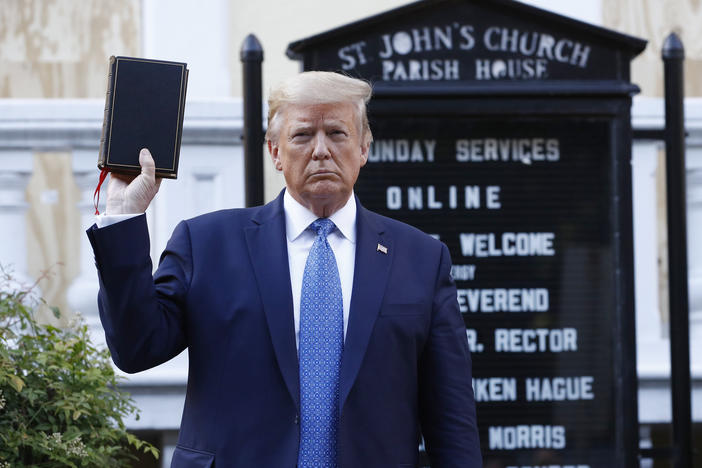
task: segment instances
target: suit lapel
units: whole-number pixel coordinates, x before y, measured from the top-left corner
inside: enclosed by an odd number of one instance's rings
[[[254,225],[245,229],[245,233],[250,257],[254,270],[275,353],[283,378],[295,404],[299,409],[299,374],[294,329],[293,310],[286,239],[285,221],[281,194],[276,200],[262,208],[252,220]]]
[[[285,239],[285,220],[281,194],[276,200],[262,208],[252,219],[252,226],[245,228],[247,244],[275,353],[283,378],[295,404],[299,409],[299,368],[295,341],[292,297],[290,286],[287,246]],[[340,412],[355,380],[364,357],[373,328],[380,309],[394,253],[392,240],[384,231],[384,227],[372,218],[368,211],[363,208],[357,200],[357,239],[354,277],[348,327],[345,340],[340,378]],[[386,248],[387,254],[378,250],[378,244]],[[275,293],[266,293],[271,286],[276,288]]]
[[[363,208],[357,200],[357,233],[356,254],[353,287],[348,326],[342,359],[340,383],[340,408],[341,412],[355,380],[364,357],[373,328],[380,309],[394,253],[392,246],[392,240],[384,231],[384,227],[373,219],[367,210]],[[378,244],[386,248],[386,252],[379,251]]]

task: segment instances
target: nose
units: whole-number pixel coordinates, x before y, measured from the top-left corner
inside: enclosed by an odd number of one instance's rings
[[[316,132],[315,137],[314,146],[312,156],[313,160],[318,160],[327,159],[331,156],[329,148],[327,144],[325,132]]]

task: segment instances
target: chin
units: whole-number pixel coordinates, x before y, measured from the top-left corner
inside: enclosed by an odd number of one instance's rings
[[[324,180],[326,181],[320,181],[316,183],[312,186],[308,192],[311,197],[318,198],[327,198],[342,197],[347,192],[344,187],[332,181]]]

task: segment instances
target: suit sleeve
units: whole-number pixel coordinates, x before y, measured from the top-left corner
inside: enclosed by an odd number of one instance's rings
[[[133,373],[148,369],[164,362],[179,354],[187,345],[185,321],[186,298],[192,275],[192,257],[189,231],[186,223],[182,222],[177,226],[163,254],[156,274],[152,277],[152,264],[149,253],[149,239],[145,216],[141,215],[100,229],[93,225],[87,232],[94,251],[100,286],[98,304],[108,346],[115,364],[125,372]]]
[[[446,246],[442,244],[440,266],[437,274],[430,334],[419,363],[419,405],[421,426],[432,468],[456,467],[467,468],[480,468],[482,464],[471,375],[471,360],[464,323],[458,307],[455,284],[450,276],[450,255]]]

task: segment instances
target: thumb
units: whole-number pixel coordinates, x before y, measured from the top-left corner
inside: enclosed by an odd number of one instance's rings
[[[150,152],[147,148],[142,148],[139,154],[139,161],[141,168],[141,173],[149,179],[153,181],[155,178],[155,163],[153,158]]]

